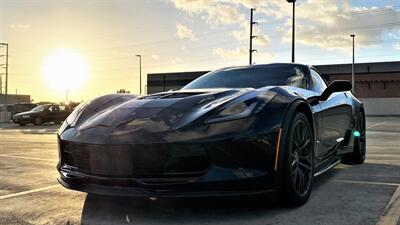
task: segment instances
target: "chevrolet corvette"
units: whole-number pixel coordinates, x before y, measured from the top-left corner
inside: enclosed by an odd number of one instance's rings
[[[282,201],[295,205],[304,204],[310,196],[314,178],[341,163],[360,164],[364,162],[366,153],[365,118],[363,105],[351,92],[351,83],[347,81],[333,81],[328,84],[312,66],[290,63],[271,64],[224,68],[210,72],[196,79],[179,90],[170,91],[142,96],[123,94],[110,94],[80,104],[64,122],[58,132],[59,160],[57,167],[60,174],[59,181],[66,188],[95,194],[149,197],[189,197],[246,195],[276,193]]]

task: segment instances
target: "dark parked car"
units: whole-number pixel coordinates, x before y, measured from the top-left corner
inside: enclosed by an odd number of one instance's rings
[[[45,105],[40,105],[36,107],[29,111],[15,114],[12,118],[13,122],[23,126],[27,124],[41,125],[41,124],[49,122],[60,123],[65,120],[72,111],[72,109],[67,108],[64,106],[59,105],[55,104],[43,104]]]
[[[63,124],[58,132],[60,157],[57,167],[60,173],[59,183],[68,188],[91,193],[156,197],[241,195],[258,194],[274,192],[283,200],[292,204],[302,204],[309,198],[314,178],[341,162],[359,164],[364,162],[366,152],[365,121],[363,104],[352,95],[350,81],[334,81],[328,85],[314,67],[298,64],[268,64],[225,68],[208,73],[193,81],[180,90],[160,93],[139,97],[131,95],[107,95],[79,105]]]

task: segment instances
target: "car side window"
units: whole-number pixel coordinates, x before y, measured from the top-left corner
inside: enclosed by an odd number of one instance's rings
[[[288,79],[287,84],[288,86],[292,86],[301,88],[306,89],[306,77],[302,69],[300,68],[295,67],[291,73],[294,74]]]
[[[313,69],[310,69],[312,84],[313,82],[313,91],[319,94],[323,94],[321,93],[326,89],[327,85],[326,84],[319,74]]]

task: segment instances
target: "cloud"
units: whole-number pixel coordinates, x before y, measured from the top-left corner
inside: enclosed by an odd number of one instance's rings
[[[352,7],[349,0],[335,0],[325,1],[323,5],[319,0],[307,0],[296,5],[296,43],[299,43],[310,46],[315,46],[324,49],[341,49],[346,51],[350,51],[351,43],[349,35],[352,33],[356,34],[356,44],[359,47],[371,47],[382,42],[381,38],[385,33],[399,30],[392,26],[393,21],[399,21],[400,17],[400,11],[388,5],[385,9],[374,7]],[[258,3],[257,12],[273,17],[277,20],[284,20],[283,25],[276,28],[276,30],[281,36],[281,42],[286,43],[291,42],[291,4],[284,4],[280,1],[273,0],[264,2],[237,0],[241,4],[245,5],[251,2],[254,4]]]
[[[177,32],[176,34],[179,38],[183,39],[188,38],[192,40],[195,40],[195,36],[193,34],[191,29],[190,29],[186,26],[179,23],[176,24]]]
[[[27,31],[30,29],[30,24],[23,24],[16,22],[18,23],[11,24],[10,27],[12,29],[18,31],[26,32]]]
[[[246,20],[245,14],[241,13],[237,4],[232,4],[228,1],[218,0],[171,0],[171,1],[177,9],[180,9],[193,16],[201,16],[202,19],[206,21],[213,26],[224,24],[239,24]]]
[[[379,8],[375,6],[369,7],[356,7],[352,6],[350,0],[333,0],[325,1],[322,5],[320,0],[305,0],[299,1],[296,5],[296,43],[305,45],[318,47],[322,49],[340,49],[348,52],[351,47],[351,40],[349,35],[353,33],[356,34],[356,46],[365,48],[376,46],[383,42],[382,37],[391,32],[395,33],[400,31],[395,22],[400,20],[400,10],[392,6],[386,6],[386,8]],[[198,16],[212,26],[217,27],[223,25],[239,25],[240,29],[230,33],[238,41],[242,43],[248,40],[248,10],[251,6],[256,8],[255,20],[268,18],[268,22],[281,23],[275,27],[274,36],[277,36],[283,44],[291,42],[291,29],[292,5],[283,0],[181,0],[169,0],[174,3],[175,7],[193,16]],[[266,46],[270,44],[270,36],[264,34],[255,26],[255,34],[261,37],[255,40],[256,45],[257,44]]]
[[[247,58],[249,53],[247,48],[243,47],[239,47],[237,48],[232,50],[228,49],[218,48],[214,49],[214,53],[222,58],[227,59],[243,59]]]
[[[176,64],[182,62],[182,59],[179,57],[173,57],[175,58],[171,58],[170,61],[172,64]]]
[[[245,61],[248,60],[249,55],[249,51],[248,48],[244,47],[238,47],[235,49],[228,49],[218,48],[214,49],[214,54],[215,54],[224,59],[231,60],[237,60],[237,59]],[[264,52],[253,52],[253,62],[256,63],[267,63],[271,62],[273,58],[273,54]]]
[[[160,56],[156,54],[152,54],[154,55],[151,55],[151,58],[155,60],[159,60]]]
[[[400,41],[399,43],[395,43],[393,46],[394,49],[399,50],[400,50]]]

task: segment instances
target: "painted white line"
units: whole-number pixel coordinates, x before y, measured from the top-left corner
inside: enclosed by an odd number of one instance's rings
[[[398,222],[400,218],[400,186],[398,186],[398,187],[392,196],[388,204],[384,210],[382,214],[377,223],[377,225],[396,225]]]
[[[358,184],[366,184],[379,185],[396,186],[400,186],[400,183],[396,183],[380,182],[365,181],[361,181],[347,180],[336,179],[332,181],[337,182],[347,183]]]
[[[49,154],[43,151],[39,151],[41,152],[24,152],[14,153],[0,154],[0,156],[8,156],[23,155],[36,154],[40,153],[44,153]]]
[[[366,129],[370,129],[370,128],[386,123],[384,122],[379,122],[381,123],[377,123],[372,125],[367,126]]]
[[[62,187],[58,184],[57,185],[53,185],[41,188],[35,189],[30,190],[17,193],[6,195],[0,196],[0,200],[6,199],[19,196],[28,194],[42,191],[58,187]]]
[[[14,158],[25,159],[36,160],[43,161],[54,162],[57,160],[44,159],[40,158],[28,157],[19,156],[5,155],[0,155],[0,157],[5,157]]]

